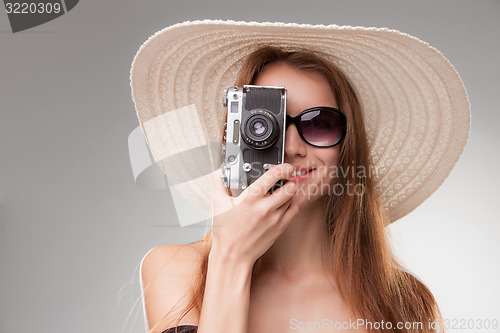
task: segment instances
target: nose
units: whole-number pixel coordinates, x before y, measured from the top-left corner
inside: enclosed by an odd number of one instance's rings
[[[295,124],[290,124],[286,130],[285,139],[285,155],[287,158],[291,158],[295,156],[306,156],[307,150],[306,143],[302,139],[299,134]]]

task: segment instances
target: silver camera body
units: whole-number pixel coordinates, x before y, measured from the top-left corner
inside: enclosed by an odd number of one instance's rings
[[[224,159],[222,177],[225,186],[230,189],[231,195],[237,196],[271,167],[284,162],[285,129],[286,113],[286,89],[282,87],[274,87],[246,85],[242,87],[232,87],[224,90],[223,104],[227,109],[227,119],[224,140],[222,151]],[[271,191],[283,185],[282,179],[273,186]]]

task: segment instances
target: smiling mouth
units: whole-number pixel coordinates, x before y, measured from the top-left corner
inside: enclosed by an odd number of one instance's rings
[[[315,169],[310,169],[308,170],[294,170],[294,173],[293,171],[292,177],[305,175],[305,174],[309,173]]]
[[[293,173],[287,180],[296,181],[302,181],[308,178],[310,173],[315,170],[317,170],[315,168],[307,169],[303,168],[305,169],[295,169]]]

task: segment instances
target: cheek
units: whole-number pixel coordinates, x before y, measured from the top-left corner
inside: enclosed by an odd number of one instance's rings
[[[321,179],[322,177],[322,182],[326,184],[330,184],[336,182],[336,178],[337,178],[340,171],[338,165],[339,153],[340,151],[339,147],[333,147],[331,148],[325,148],[318,152],[317,157],[321,160],[320,175]]]
[[[340,151],[339,147],[335,146],[336,147],[327,148],[323,148],[321,152],[322,153],[317,155],[321,160],[324,167],[328,169],[335,168],[333,169],[337,168],[338,164],[339,153]]]

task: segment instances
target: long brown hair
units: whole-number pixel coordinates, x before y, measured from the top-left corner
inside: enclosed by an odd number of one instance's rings
[[[354,195],[342,195],[328,194],[326,202],[326,213],[325,230],[330,240],[328,258],[340,295],[349,306],[356,317],[375,323],[386,322],[385,327],[364,327],[369,332],[400,332],[404,333],[419,332],[435,332],[442,329],[442,318],[433,295],[423,283],[404,269],[394,258],[386,238],[385,227],[389,222],[385,212],[379,200],[374,184],[368,144],[360,106],[354,90],[345,76],[336,66],[311,52],[289,52],[273,47],[263,47],[250,54],[242,68],[234,85],[253,84],[268,64],[283,63],[300,70],[320,72],[328,81],[340,108],[345,114],[347,121],[346,135],[339,152],[338,169],[345,171],[338,174],[336,181],[341,186],[362,189]],[[202,239],[204,247],[199,273],[190,302],[176,324],[193,308],[201,309],[205,286],[212,235],[209,231]],[[161,325],[155,325],[151,333],[155,331]],[[404,323],[402,328],[397,327],[398,323]],[[387,323],[392,322],[392,328]]]

